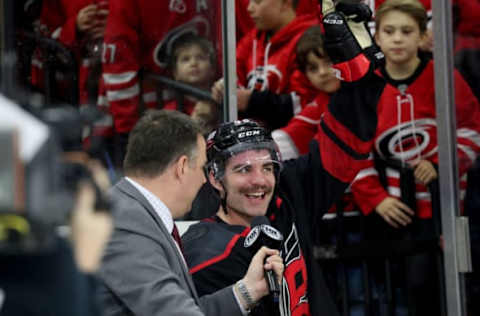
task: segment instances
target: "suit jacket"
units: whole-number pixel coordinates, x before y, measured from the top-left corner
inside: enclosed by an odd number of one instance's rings
[[[126,179],[123,179],[111,189],[111,196],[114,203],[114,232],[106,248],[99,274],[102,285],[99,291],[101,302],[105,316],[134,315],[162,316],[199,315],[242,315],[232,290],[231,286],[223,289],[213,294],[199,298],[187,268],[176,247],[175,243],[161,220],[145,197]]]

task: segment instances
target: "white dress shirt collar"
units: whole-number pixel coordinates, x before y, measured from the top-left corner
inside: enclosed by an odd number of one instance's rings
[[[131,179],[127,177],[124,178],[129,181],[147,200],[150,203],[154,210],[160,218],[165,226],[168,232],[171,234],[173,230],[174,223],[173,218],[167,206],[156,196],[147,189],[138,183]]]

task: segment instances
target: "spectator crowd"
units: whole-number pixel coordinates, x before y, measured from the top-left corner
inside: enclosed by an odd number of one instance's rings
[[[89,253],[81,242],[89,234],[78,212],[72,257],[95,286],[87,287],[91,315],[379,315],[440,315],[444,304],[441,262],[444,252],[439,221],[438,193],[439,165],[437,126],[438,102],[435,96],[434,50],[431,0],[234,0],[236,32],[229,35],[236,38],[236,98],[238,120],[223,123],[225,88],[222,42],[222,0],[32,0],[22,6],[26,12],[37,6],[36,14],[30,13],[32,27],[23,29],[37,39],[23,65],[29,92],[49,96],[57,106],[64,106],[74,88],[78,112],[95,109],[100,115],[82,129],[77,140],[80,151],[100,153],[93,174],[102,174],[101,186],[111,198],[111,222],[98,215],[96,221],[105,221],[104,242]],[[479,198],[480,108],[480,0],[453,0],[455,69],[453,73],[460,211],[471,217],[471,235],[474,272],[467,278],[468,315],[479,314],[480,279],[475,268],[480,268]],[[249,239],[270,228],[283,237],[280,247],[247,248]],[[43,38],[52,39],[72,53],[73,67],[61,67],[66,58],[38,44]],[[342,247],[372,244],[381,240],[384,249],[366,251],[345,259],[340,255]],[[76,208],[83,210],[92,207],[90,187],[80,186]],[[179,239],[177,220],[197,220]],[[266,271],[270,271],[280,288],[280,297],[273,296]],[[392,247],[401,240],[410,251],[392,254]],[[18,303],[5,294],[5,314]],[[433,240],[432,248],[420,251],[418,245]],[[266,217],[268,224],[255,225],[257,217]],[[328,257],[326,244],[339,251]]]

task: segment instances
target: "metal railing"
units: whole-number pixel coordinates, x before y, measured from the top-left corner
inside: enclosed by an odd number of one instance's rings
[[[337,303],[344,316],[350,315],[350,308],[354,305],[363,305],[363,315],[375,315],[379,308],[384,308],[384,315],[394,315],[399,305],[396,293],[400,289],[406,302],[405,306],[410,316],[416,307],[414,303],[415,299],[409,291],[411,278],[405,271],[410,262],[412,257],[425,254],[431,256],[431,261],[435,261],[435,267],[430,267],[437,272],[437,283],[432,287],[438,289],[437,301],[441,315],[446,315],[445,286],[443,271],[443,253],[440,247],[441,223],[438,188],[438,182],[434,181],[428,186],[432,199],[432,220],[416,220],[403,229],[393,229],[379,216],[375,214],[367,216],[344,216],[342,201],[338,203],[336,217],[330,224],[330,236],[326,238],[335,243],[318,245],[315,249],[315,257],[322,263],[334,267],[328,272],[339,285],[329,284],[337,298]],[[415,210],[415,185],[410,185],[413,181],[413,170],[396,161],[392,160],[377,163],[382,184],[386,186],[384,171],[386,167],[393,168],[400,172],[400,180],[401,200]],[[362,300],[358,303],[358,297],[352,299],[349,294],[351,289],[349,271],[353,267],[361,272],[361,281]],[[358,234],[353,242],[348,240],[351,233]],[[398,271],[404,271],[403,277],[398,277]],[[349,228],[346,227],[348,220]],[[385,294],[380,295],[380,291]]]

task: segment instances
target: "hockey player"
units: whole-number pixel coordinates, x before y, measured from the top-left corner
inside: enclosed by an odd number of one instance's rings
[[[282,315],[337,315],[337,311],[326,287],[321,270],[314,257],[312,239],[319,219],[343,193],[348,184],[365,162],[372,144],[371,137],[376,125],[375,109],[370,106],[377,102],[375,94],[367,95],[363,92],[367,89],[381,89],[385,82],[372,73],[369,60],[362,54],[362,49],[348,28],[343,15],[333,12],[325,17],[326,42],[325,46],[330,56],[334,55],[347,80],[332,98],[330,111],[325,113],[308,154],[297,159],[281,163],[273,141],[267,130],[250,120],[237,121],[224,124],[211,134],[207,140],[208,174],[209,181],[218,191],[222,201],[215,217],[190,227],[184,238],[185,255],[198,291],[204,295],[234,282],[240,278],[251,255],[242,244],[254,217],[266,214],[277,229],[281,231],[285,239],[282,249],[285,271],[279,307]],[[271,305],[260,304],[253,313],[259,315],[269,314]],[[358,75],[351,78],[345,74],[352,72]]]

